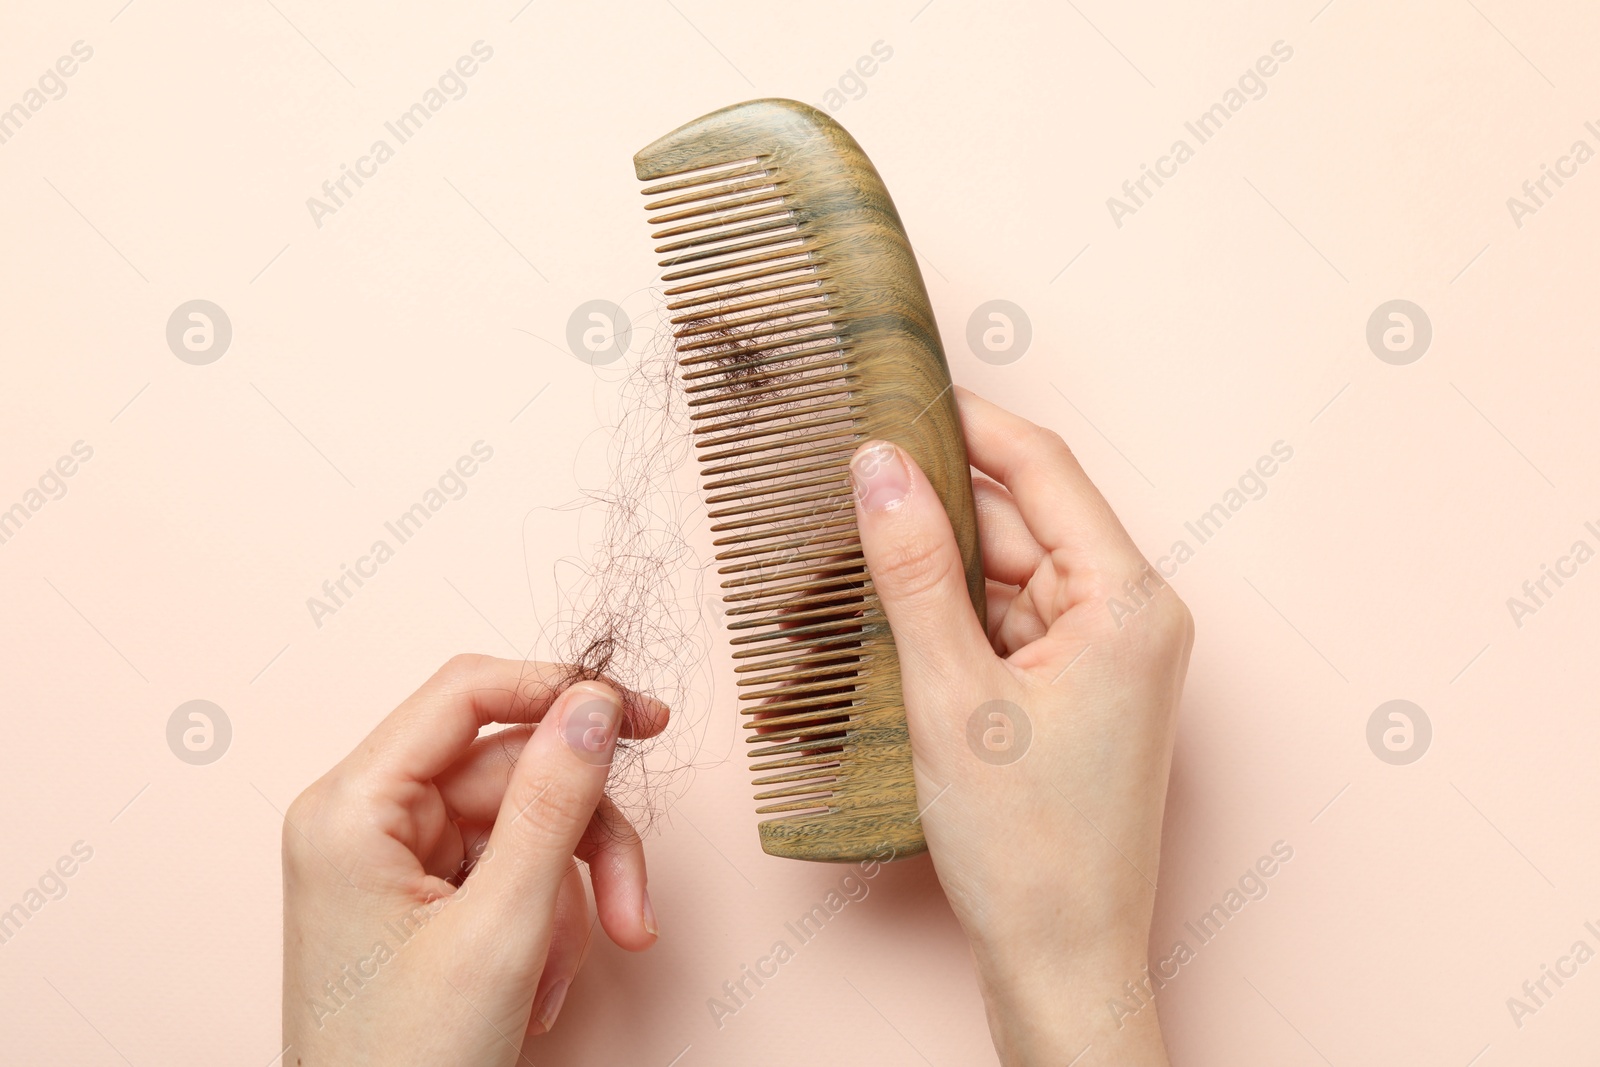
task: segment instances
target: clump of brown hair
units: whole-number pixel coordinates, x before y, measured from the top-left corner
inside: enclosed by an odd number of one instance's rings
[[[534,512],[567,512],[598,521],[598,533],[554,565],[556,605],[542,623],[534,658],[567,665],[561,687],[592,678],[606,681],[624,693],[624,724],[607,784],[606,794],[642,833],[673,804],[700,761],[712,691],[709,663],[707,564],[693,549],[689,537],[704,520],[687,466],[691,439],[687,400],[678,376],[671,338],[664,331],[642,332],[646,339],[616,380],[599,382],[616,413],[602,431],[606,438],[606,483],[597,487],[581,487],[578,500]],[[645,696],[671,708],[672,719],[659,737],[639,739],[631,725],[650,717],[633,694]]]

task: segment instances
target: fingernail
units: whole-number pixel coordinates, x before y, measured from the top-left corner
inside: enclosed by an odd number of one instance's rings
[[[615,695],[605,689],[574,689],[562,723],[562,734],[572,751],[586,762],[599,766],[608,765],[611,761],[620,719],[620,704]]]
[[[644,928],[652,937],[660,935],[655,913],[647,887],[643,894],[642,916]]]
[[[896,448],[887,442],[874,441],[858,450],[851,462],[851,473],[856,497],[861,507],[868,512],[893,510],[903,502],[910,489],[909,473]]]
[[[549,1032],[560,1011],[570,984],[568,980],[564,979],[559,981],[548,990],[537,1014],[538,1019],[545,1032]]]

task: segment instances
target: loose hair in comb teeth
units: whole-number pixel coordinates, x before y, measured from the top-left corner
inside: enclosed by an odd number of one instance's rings
[[[854,518],[849,463],[856,446],[869,438],[892,441],[916,460],[940,498],[954,528],[974,609],[984,619],[985,597],[968,461],[946,362],[923,280],[895,207],[871,162],[846,130],[812,106],[769,98],[723,108],[675,130],[635,155],[660,267],[715,546],[756,788],[761,846],[771,855],[838,861],[907,856],[924,850],[897,655],[863,557]]]

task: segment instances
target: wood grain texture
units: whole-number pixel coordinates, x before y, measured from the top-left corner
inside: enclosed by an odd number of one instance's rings
[[[649,201],[680,367],[693,415],[702,484],[715,539],[761,814],[777,815],[759,825],[762,846],[769,854],[818,860],[904,857],[924,850],[895,644],[862,561],[847,465],[857,444],[872,437],[895,442],[919,463],[944,504],[961,550],[972,604],[982,621],[985,597],[968,461],[939,334],[915,255],[884,183],[856,141],[827,115],[799,102],[769,98],[726,107],[670,133],[635,155],[635,168]]]

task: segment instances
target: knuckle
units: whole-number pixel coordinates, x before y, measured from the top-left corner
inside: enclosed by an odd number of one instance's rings
[[[874,583],[882,591],[899,600],[918,600],[929,596],[950,579],[958,564],[952,546],[920,537],[890,545],[880,556],[879,562],[871,571]]]
[[[342,857],[362,840],[373,827],[373,815],[363,800],[364,787],[358,777],[339,765],[304,789],[284,811],[282,831],[282,853],[286,864],[302,869],[308,865],[326,867],[332,857]]]
[[[471,692],[487,684],[493,676],[494,657],[477,653],[457,653],[442,663],[420,690],[419,694],[426,692],[438,697],[454,697]]]
[[[1148,627],[1149,636],[1152,642],[1162,649],[1186,649],[1192,645],[1195,628],[1192,614],[1187,606],[1175,593],[1169,591],[1169,595],[1157,599],[1152,605]]]
[[[324,787],[320,781],[307,786],[290,804],[285,815],[285,821],[297,825],[303,825],[315,814],[322,804]]]
[[[642,849],[642,839],[630,821],[614,809],[607,811],[602,807],[601,817],[591,821],[586,829],[584,843],[591,847],[597,858],[603,858],[612,862],[619,862],[620,858]]]
[[[1123,568],[1080,575],[1081,588],[1086,599],[1104,605],[1107,610],[1097,613],[1097,622],[1107,638],[1124,637],[1131,648],[1156,654],[1187,651],[1192,645],[1195,628],[1192,614],[1171,584],[1146,563],[1136,570],[1129,568],[1125,578]]]
[[[446,661],[435,673],[432,680],[442,688],[455,689],[466,685],[479,671],[486,657],[480,654],[466,653],[458,653]]]
[[[514,783],[507,795],[512,807],[510,817],[519,833],[537,838],[552,835],[564,837],[571,834],[573,827],[585,826],[593,812],[596,803],[579,784],[562,775],[549,773],[533,773]]]
[[[1109,635],[1120,636],[1126,644],[1128,652],[1144,660],[1153,661],[1163,660],[1186,653],[1192,646],[1195,627],[1190,610],[1170,588],[1165,588],[1135,612],[1118,619]]]
[[[286,862],[299,864],[315,852],[310,839],[319,828],[328,805],[328,788],[324,782],[319,781],[309,786],[294,799],[285,812],[281,829],[282,853]]]
[[[1072,455],[1070,447],[1062,435],[1056,431],[1043,426],[1034,426],[1033,431],[1034,439],[1033,443],[1036,448],[1047,455],[1058,457],[1068,457]]]

